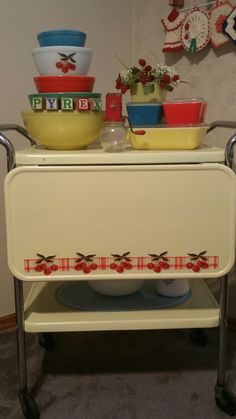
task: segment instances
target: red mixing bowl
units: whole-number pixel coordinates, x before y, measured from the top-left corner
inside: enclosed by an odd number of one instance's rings
[[[63,76],[60,75],[56,76],[40,76],[34,77],[34,81],[37,89],[39,93],[53,93],[74,92],[92,92],[94,85],[95,81],[95,77],[89,76]]]

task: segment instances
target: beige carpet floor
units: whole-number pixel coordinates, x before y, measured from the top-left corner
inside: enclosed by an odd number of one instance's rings
[[[38,335],[27,334],[27,351],[29,386],[32,390],[41,413],[41,419],[221,419],[229,417],[217,408],[214,399],[214,387],[216,382],[218,341],[218,329],[207,329],[208,342],[206,346],[198,345],[190,338],[190,330],[144,331],[121,332],[59,333],[53,335],[55,339],[55,348],[51,351],[45,351],[38,343]],[[17,355],[16,349],[15,330],[0,333],[0,419],[21,419],[22,415],[17,396],[18,386]],[[228,343],[227,369],[229,373],[229,386],[236,389],[236,364],[235,359],[236,333],[229,331]]]

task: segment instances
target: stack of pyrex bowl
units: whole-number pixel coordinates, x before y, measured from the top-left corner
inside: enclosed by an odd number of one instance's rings
[[[52,30],[39,33],[37,37],[40,47],[32,49],[32,54],[39,76],[33,77],[38,93],[29,95],[32,111],[22,112],[23,121],[28,132],[37,142],[49,149],[82,149],[97,139],[102,124],[101,93],[93,93],[95,77],[88,75],[92,57],[92,50],[85,47],[86,33],[76,30]]]

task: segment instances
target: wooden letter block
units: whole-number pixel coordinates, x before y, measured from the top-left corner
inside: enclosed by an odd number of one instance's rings
[[[33,97],[31,103],[33,111],[34,110],[44,110],[44,102],[43,97]]]
[[[101,110],[101,99],[97,98],[91,98],[89,99],[90,105],[90,109],[93,110],[97,110],[95,111]]]
[[[89,100],[86,98],[77,98],[76,103],[76,108],[78,111],[81,110],[89,110],[90,108]]]
[[[68,98],[64,97],[66,98],[61,98],[61,110],[65,110],[64,111],[68,110],[70,111],[74,109],[74,105],[73,98]]]
[[[59,99],[51,97],[53,98],[46,98],[46,110],[51,111],[57,111],[59,107],[58,104],[58,100]]]

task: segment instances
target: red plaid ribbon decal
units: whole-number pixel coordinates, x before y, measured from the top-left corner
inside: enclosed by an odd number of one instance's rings
[[[169,266],[168,269],[180,271],[183,270],[187,270],[186,265],[190,260],[189,256],[168,256],[167,258]],[[67,272],[75,270],[76,258],[54,258],[53,263],[58,267],[57,271]],[[147,265],[152,261],[152,258],[148,256],[140,256],[136,257],[130,257],[130,262],[132,266],[131,270],[136,270],[140,271],[148,269]],[[97,264],[97,270],[111,270],[110,266],[115,260],[111,257],[94,257],[93,262]],[[27,272],[35,271],[36,263],[39,259],[37,258],[28,259],[30,258],[24,260],[24,271]],[[207,256],[208,269],[212,269],[216,270],[219,266],[219,256]]]

